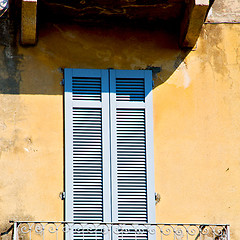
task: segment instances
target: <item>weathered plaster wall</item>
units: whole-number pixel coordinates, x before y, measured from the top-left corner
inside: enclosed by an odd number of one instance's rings
[[[231,224],[231,239],[239,239],[240,234],[239,225],[239,217],[240,207],[239,203],[240,195],[239,181],[240,177],[240,146],[239,142],[240,136],[240,126],[239,122],[240,116],[240,86],[239,82],[240,70],[240,25],[205,25],[197,45],[197,49],[189,54],[172,75],[165,83],[155,88],[154,93],[155,163],[156,189],[162,196],[161,200],[157,207],[157,221],[164,222],[194,222],[227,223]]]
[[[239,155],[240,151],[240,87],[239,81],[240,46],[240,25],[205,25],[195,51],[188,52],[180,51],[177,46],[177,35],[165,30],[135,29],[125,27],[99,28],[51,24],[40,27],[38,44],[34,47],[11,46],[14,50],[8,62],[16,57],[21,57],[15,68],[17,80],[10,84],[6,79],[13,79],[4,59],[6,48],[2,43],[0,50],[1,83],[0,108],[0,126],[1,130],[0,143],[1,152],[0,159],[0,225],[3,230],[10,219],[47,220],[63,220],[63,201],[58,197],[63,188],[63,148],[63,88],[60,84],[62,77],[61,69],[66,67],[79,68],[145,69],[149,66],[157,67],[162,70],[155,76],[154,99],[154,128],[156,191],[160,193],[162,201],[156,206],[157,222],[186,222],[231,223],[232,239],[237,240],[240,235],[239,227],[240,169]]]
[[[149,66],[161,67],[164,81],[170,76],[186,53],[182,52],[178,49],[176,35],[163,31],[135,29],[125,27],[101,28],[84,27],[65,25],[50,24],[40,27],[38,44],[34,47],[22,47],[17,44],[9,46],[12,53],[7,61],[1,58],[1,68],[7,73],[1,76],[0,86],[1,91],[0,100],[0,125],[1,129],[0,146],[1,150],[0,161],[0,195],[0,230],[5,230],[10,219],[17,220],[63,220],[63,202],[59,197],[59,193],[63,191],[64,171],[63,167],[64,163],[63,126],[63,87],[59,84],[63,77],[61,69],[66,67],[79,68],[107,68],[111,67],[119,69],[144,69]],[[6,64],[15,63],[14,70],[19,78],[16,80],[11,77],[12,69]],[[6,46],[2,44],[1,54],[5,57]],[[7,79],[14,79],[14,83],[9,83]],[[20,57],[20,61],[13,62]],[[6,36],[15,36],[7,33]]]
[[[18,68],[18,66],[22,56],[17,53],[17,46],[15,31],[15,26],[14,22],[10,20],[11,19],[7,16],[3,16],[0,20],[0,80],[1,78],[0,85],[0,93],[19,93],[19,84],[21,79],[20,72]]]
[[[208,16],[206,20],[207,22],[218,23],[223,23],[221,22],[230,23],[240,23],[240,1],[238,0],[215,0],[209,12]]]

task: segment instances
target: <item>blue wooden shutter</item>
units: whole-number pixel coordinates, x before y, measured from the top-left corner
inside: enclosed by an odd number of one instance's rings
[[[65,162],[65,169],[66,175],[65,179],[66,189],[66,221],[70,221],[91,222],[96,221],[100,222],[104,221],[107,222],[111,221],[110,202],[110,178],[109,125],[109,89],[108,70],[72,69],[65,69]]]
[[[153,129],[152,96],[152,75],[151,71],[146,71],[110,70],[110,95],[111,135],[111,162],[112,170],[111,174],[112,178],[112,222],[132,222],[139,223],[150,222],[155,222],[154,182],[153,149]],[[146,239],[151,237],[146,234]]]
[[[66,221],[107,222],[121,222],[150,223],[155,221],[153,162],[153,130],[152,107],[152,84],[151,71],[103,70],[71,69],[65,69],[65,168],[66,176],[65,180],[66,186]],[[150,239],[151,235],[144,231],[142,239]],[[98,238],[102,238],[103,234],[99,233]],[[81,234],[77,237],[82,238]]]

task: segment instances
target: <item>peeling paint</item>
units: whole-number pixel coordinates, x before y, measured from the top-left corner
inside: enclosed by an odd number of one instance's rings
[[[7,127],[5,123],[6,122],[1,121],[3,122],[0,122],[0,128],[1,130],[5,130]]]
[[[30,151],[26,148],[23,149],[27,152],[28,152]]]
[[[183,85],[185,89],[188,88],[191,82],[191,80],[187,70],[187,66],[185,62],[182,62],[184,63],[180,66],[182,66],[181,68],[183,75],[184,80]]]
[[[238,0],[216,0],[218,1],[214,1],[214,2],[211,9],[208,14],[206,21],[212,23],[239,23],[240,21],[240,1]]]

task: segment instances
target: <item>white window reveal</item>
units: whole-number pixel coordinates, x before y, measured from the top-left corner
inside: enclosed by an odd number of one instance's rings
[[[155,221],[153,146],[153,125],[152,102],[152,72],[148,70],[107,70],[85,69],[65,69],[65,138],[66,206],[66,221],[89,222],[120,222],[151,223]],[[140,239],[150,239],[148,231]],[[78,233],[74,239],[82,239],[82,234]],[[97,239],[103,239],[103,235],[100,230]]]

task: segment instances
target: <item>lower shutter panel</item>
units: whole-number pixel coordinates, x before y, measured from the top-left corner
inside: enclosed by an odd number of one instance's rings
[[[82,229],[83,228],[75,230],[73,236],[74,236],[73,239],[76,240],[74,239],[83,240],[101,240],[103,239],[103,235],[101,230],[98,230],[93,228],[89,229],[89,228]]]
[[[74,221],[103,221],[103,201],[102,178],[102,150],[101,109],[93,109],[75,108],[73,111],[73,214]]]
[[[131,229],[131,227],[128,229],[124,229],[123,231],[119,231],[118,239],[125,240],[144,240],[148,239],[148,234],[147,230],[137,230]]]
[[[101,109],[89,108],[74,108],[73,111],[73,220],[81,222],[91,222],[95,221],[99,222],[103,221],[103,190],[102,167],[102,113]],[[98,240],[103,239],[103,235],[101,231],[93,228],[91,231],[87,229],[74,230],[74,239]]]
[[[147,216],[147,196],[146,173],[146,153],[145,130],[145,113],[144,109],[117,109],[116,113],[117,123],[117,181],[118,221],[129,222],[142,222],[144,223],[148,221]]]

